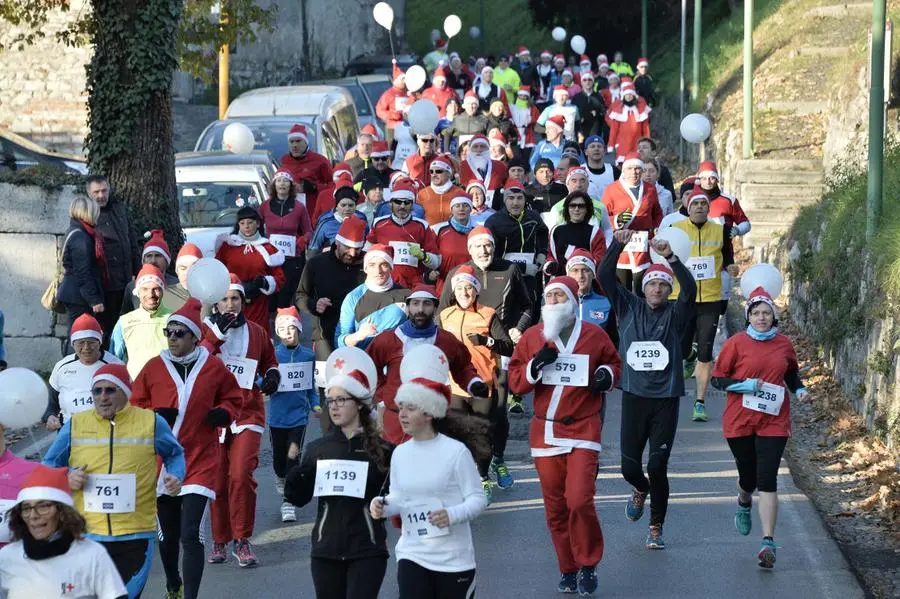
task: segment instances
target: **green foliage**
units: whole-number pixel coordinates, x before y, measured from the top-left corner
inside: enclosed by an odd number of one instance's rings
[[[21,49],[46,36],[41,27],[46,24],[51,11],[59,10],[66,11],[70,10],[70,0],[0,0],[0,20],[4,20],[21,29],[17,34],[7,41],[7,46]],[[56,34],[59,40],[69,45],[83,42],[89,17],[80,15],[69,28]],[[0,43],[0,51],[7,48]]]
[[[58,167],[44,164],[13,171],[0,171],[0,183],[6,183],[25,186],[37,186],[47,190],[54,190],[66,185],[83,186],[86,182],[86,177],[79,174],[68,172]]]

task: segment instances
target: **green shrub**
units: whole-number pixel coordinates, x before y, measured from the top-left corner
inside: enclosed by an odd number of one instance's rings
[[[49,190],[57,189],[65,185],[83,186],[86,182],[86,177],[76,173],[71,173],[59,167],[43,164],[19,170],[0,172],[0,182],[20,185],[37,186]]]

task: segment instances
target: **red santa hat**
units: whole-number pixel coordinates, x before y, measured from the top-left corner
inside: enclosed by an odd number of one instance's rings
[[[391,154],[390,147],[387,141],[382,140],[378,140],[372,143],[372,149],[370,153],[370,157],[385,157],[390,158]]]
[[[157,286],[165,290],[165,281],[163,273],[155,266],[151,264],[144,264],[141,268],[135,280],[134,293],[136,296],[139,288],[147,286]]]
[[[547,49],[543,49],[540,54],[540,57],[544,58],[542,57],[552,58],[553,55],[552,55],[551,51]]]
[[[435,70],[432,77],[432,80],[439,78],[443,78],[446,79],[447,77],[445,69],[441,66],[438,66]]]
[[[442,48],[446,46],[447,41],[441,38],[438,38],[434,43],[435,48]]]
[[[567,296],[569,300],[573,304],[578,304],[578,285],[574,278],[567,276],[559,276],[552,278],[544,288],[544,296],[550,291],[556,289],[563,291]]]
[[[279,179],[284,179],[289,181],[292,183],[294,182],[294,178],[290,172],[284,169],[279,169],[274,173],[273,177],[273,181]]]
[[[53,501],[74,508],[74,502],[69,489],[68,474],[68,469],[64,467],[60,468],[52,468],[39,463],[24,480],[17,496],[16,503],[20,504],[26,501]]]
[[[481,241],[489,241],[494,244],[494,237],[490,229],[483,225],[478,225],[470,231],[467,237],[467,247],[471,247],[474,242]]]
[[[551,124],[560,128],[560,129],[564,129],[566,123],[564,115],[560,114],[556,114],[548,118],[545,124]]]
[[[580,65],[584,65],[585,64],[590,65],[592,64],[591,60],[588,55],[584,54],[583,53],[580,57]]]
[[[481,284],[472,266],[464,264],[459,266],[455,274],[451,279],[451,286],[455,289],[459,284],[466,283],[470,284],[475,290],[477,295],[481,293]]]
[[[749,320],[749,316],[751,309],[755,304],[762,303],[769,305],[772,309],[774,314],[776,314],[776,307],[774,302],[769,293],[760,285],[751,292],[746,304],[745,313],[746,320]]]
[[[416,200],[417,190],[412,180],[404,177],[397,180],[391,187],[391,200],[398,199],[414,201]]]
[[[621,92],[622,96],[629,94],[637,95],[634,84],[630,81],[624,81],[621,85]]]
[[[180,309],[169,316],[167,322],[175,322],[183,325],[191,331],[198,340],[202,338],[201,323],[201,312],[202,306],[200,301],[196,298],[190,297]],[[231,281],[235,280],[236,276],[231,274]],[[242,285],[238,290],[243,293]]]
[[[591,71],[586,71],[581,74],[581,78],[582,82],[586,81],[588,80],[593,81],[596,79]]]
[[[687,203],[687,208],[690,208],[692,202],[699,200],[705,200],[709,203],[709,198],[705,191],[701,188],[699,186],[695,186],[692,190],[688,198]]]
[[[584,176],[587,180],[588,176],[588,171],[584,167],[580,166],[572,166],[567,170],[566,176],[565,183],[568,184],[571,178],[579,175]]]
[[[345,390],[354,398],[360,400],[365,406],[371,406],[373,394],[372,387],[375,381],[370,381],[363,371],[358,368],[346,373],[338,373],[332,376],[326,383],[325,390],[326,394],[333,388],[340,388]]]
[[[705,161],[700,164],[698,168],[697,177],[712,177],[719,181],[719,175],[716,163],[712,161]]]
[[[477,180],[474,179],[467,184],[465,189],[467,193],[474,187],[481,190],[483,196],[487,196],[487,192],[484,184]]]
[[[472,149],[476,145],[483,145],[487,148],[489,148],[489,142],[487,138],[484,134],[479,133],[472,136],[469,142],[469,148]]]
[[[507,147],[507,138],[501,133],[499,129],[494,129],[489,138],[489,142],[491,146],[499,145],[505,148]]]
[[[608,62],[604,61],[598,64],[598,70],[602,70],[604,68],[609,68],[609,66]]]
[[[378,259],[385,261],[393,269],[393,262],[394,250],[392,246],[383,244],[374,244],[366,251],[364,259],[364,267],[368,265],[371,261]]]
[[[524,193],[525,187],[517,178],[509,177],[504,187],[504,192],[513,191],[520,191]]]
[[[414,286],[410,294],[406,299],[407,304],[411,299],[424,299],[433,300],[436,304],[439,300],[436,294],[434,287],[424,284],[419,284]]]
[[[199,247],[192,243],[185,243],[180,250],[176,258],[176,266],[184,264],[189,266],[198,260],[203,258],[203,254]]]
[[[144,233],[144,238],[148,240],[143,247],[142,256],[142,260],[149,252],[156,252],[161,254],[165,258],[167,263],[171,262],[169,246],[165,240],[163,230],[159,229],[154,229]]]
[[[636,66],[639,68],[642,66],[649,66],[649,62],[647,58],[645,57],[640,57],[637,62]]]
[[[564,54],[558,53],[554,56],[553,61],[554,63],[559,62],[561,62],[565,64],[565,59],[563,55]]]
[[[462,204],[467,204],[470,208],[473,207],[472,201],[468,195],[460,194],[450,199],[449,206],[452,209],[455,205]]]
[[[288,137],[288,141],[300,139],[304,140],[308,145],[309,141],[307,128],[304,124],[298,123],[292,126],[289,132]]]
[[[527,55],[531,55],[527,47],[523,46],[519,46],[517,50],[517,56],[520,57]]]
[[[335,185],[333,196],[335,199],[335,203],[339,203],[343,199],[348,198],[353,200],[358,203],[359,199],[359,194],[353,187],[354,183],[350,175],[343,174],[334,181]]]
[[[619,82],[621,78],[620,77],[615,71],[610,71],[607,76],[607,80],[610,81],[614,80],[618,82]]]
[[[553,88],[553,94],[555,95],[562,92],[568,94],[568,87],[564,85],[558,85]],[[569,71],[570,76],[571,75],[571,71]]]
[[[567,75],[572,78],[574,79],[574,75],[572,71],[568,68],[567,68],[562,71],[561,76],[565,76]],[[561,87],[563,86],[557,86],[557,88]]]
[[[298,334],[302,332],[302,324],[299,312],[296,306],[290,306],[286,308],[277,308],[275,323],[276,328],[292,326],[296,327]]]
[[[623,167],[635,165],[643,168],[644,164],[638,152],[634,151],[625,154],[623,163],[622,164]]]
[[[469,89],[465,94],[463,100],[464,105],[469,102],[473,102],[473,101],[477,104],[479,103],[479,99],[473,89]]]
[[[401,385],[396,393],[395,401],[398,406],[403,404],[416,406],[423,412],[437,419],[445,418],[451,397],[451,390],[449,385],[431,380],[423,377],[417,377]]]
[[[566,273],[575,266],[580,265],[587,267],[594,274],[596,270],[596,263],[591,254],[587,250],[579,248],[574,251],[567,260],[566,265]]]
[[[243,296],[245,296],[245,290],[243,286],[242,282],[238,276],[233,273],[229,273],[230,281],[229,287],[229,291],[237,291]]]
[[[517,95],[522,96],[530,96],[530,86],[526,85],[521,85],[517,91]]]
[[[377,140],[379,137],[377,129],[372,123],[368,123],[360,129],[360,133],[370,135]]]
[[[392,73],[392,82],[395,87],[402,87],[405,81],[405,73],[399,66],[396,60],[393,60]]]
[[[451,162],[447,159],[443,157],[437,157],[430,162],[429,167],[431,169],[443,170],[452,174],[453,170]]]
[[[123,364],[106,364],[95,372],[92,378],[92,386],[96,385],[99,381],[104,381],[112,383],[121,389],[127,398],[130,399],[132,394],[132,387],[133,383],[126,366]]]
[[[103,338],[103,333],[102,328],[96,318],[89,314],[85,313],[75,319],[71,328],[70,339],[72,343],[82,339],[94,339],[101,342]]]
[[[342,222],[335,239],[336,242],[348,247],[358,249],[363,247],[365,243],[365,231],[366,223],[355,215],[351,215]]]
[[[339,179],[343,177],[350,177],[352,180],[352,168],[350,164],[346,162],[341,162],[336,164],[334,168],[332,177],[335,182]]]
[[[607,67],[608,65],[608,58],[606,54],[600,53],[602,54],[598,54],[597,59],[598,64],[603,63],[607,63]]]
[[[657,264],[653,263],[645,272],[641,286],[643,291],[648,283],[653,280],[660,280],[668,284],[670,288],[674,286],[674,274],[672,270],[663,264]]]

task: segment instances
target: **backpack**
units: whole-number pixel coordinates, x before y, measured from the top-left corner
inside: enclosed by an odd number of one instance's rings
[[[68,242],[75,230],[71,230],[67,235],[58,257],[56,274],[55,274],[41,298],[41,304],[48,311],[62,314],[66,313],[65,305],[57,300],[58,289],[64,275],[63,258],[66,246]]]

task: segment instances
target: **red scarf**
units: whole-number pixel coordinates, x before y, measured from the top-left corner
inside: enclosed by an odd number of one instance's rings
[[[101,269],[104,286],[107,286],[109,282],[108,277],[108,269],[103,239],[102,235],[97,234],[94,227],[82,220],[79,220],[79,222],[85,230],[94,240],[94,247],[95,257],[100,265]]]

